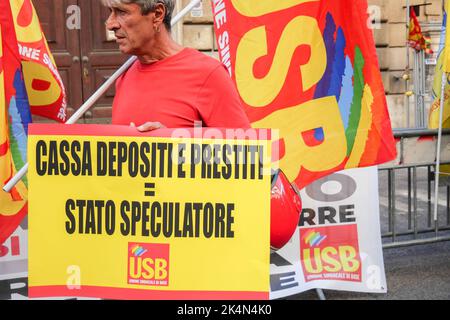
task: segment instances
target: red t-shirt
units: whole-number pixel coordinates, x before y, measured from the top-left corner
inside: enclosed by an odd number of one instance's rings
[[[197,127],[200,120],[202,127],[249,128],[250,124],[241,103],[236,89],[224,66],[220,62],[193,49],[185,48],[177,54],[151,64],[145,65],[137,61],[116,81],[116,95],[113,103],[112,118],[112,124],[128,125],[133,121],[137,126],[147,122],[159,122],[168,128]]]

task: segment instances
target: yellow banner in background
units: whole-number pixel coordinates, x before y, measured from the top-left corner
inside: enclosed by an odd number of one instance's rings
[[[29,297],[56,296],[80,296],[119,299],[267,299],[269,290],[270,218],[270,139],[212,139],[205,136],[188,138],[171,138],[172,130],[163,130],[164,137],[137,136],[135,129],[120,126],[80,125],[40,125],[31,125],[29,140]]]
[[[445,40],[444,55],[443,69],[445,73],[450,73],[450,48],[449,50],[450,42],[450,31],[449,33],[447,28]],[[445,3],[445,12],[447,13],[446,18],[446,26],[450,26],[449,21],[450,15],[449,17],[450,9],[450,1],[446,0]]]

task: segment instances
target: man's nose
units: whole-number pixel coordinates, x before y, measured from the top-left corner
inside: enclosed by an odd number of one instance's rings
[[[120,27],[120,25],[114,15],[114,13],[111,13],[108,18],[105,22],[106,27],[108,30],[112,30],[119,29]]]

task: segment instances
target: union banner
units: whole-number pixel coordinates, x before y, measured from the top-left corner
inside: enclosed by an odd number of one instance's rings
[[[64,86],[49,49],[35,10],[30,0],[12,0],[8,1],[0,1],[0,184],[2,188],[27,161],[27,144],[28,124],[32,121],[31,113],[59,121],[64,123],[66,115],[66,102]],[[7,193],[0,189],[0,245],[4,242],[17,227],[27,212],[27,181],[25,177]]]
[[[2,1],[0,5],[0,11],[9,11],[6,7],[10,6],[17,44],[22,66],[23,77],[32,114],[38,115],[61,122],[66,121],[66,107],[67,107],[64,84],[59,74],[53,57],[48,46],[47,41],[41,27],[35,8],[30,0],[13,0],[9,1]]]
[[[264,0],[253,2],[245,0],[213,0],[215,30],[220,56],[236,85],[253,127],[279,129],[280,135],[274,145],[274,153],[280,156],[274,159],[290,179],[301,189],[313,181],[336,171],[349,168],[370,166],[392,160],[396,156],[396,151],[372,33],[368,26],[367,4],[365,0],[298,0],[280,1]]]
[[[375,293],[387,293],[387,286],[383,255],[380,227],[380,222],[377,167],[367,167],[344,170],[337,172],[315,181],[301,190],[303,209],[297,229],[289,242],[283,248],[272,254],[271,261],[282,261],[285,263],[271,263],[271,299],[278,299],[316,288],[335,290]]]

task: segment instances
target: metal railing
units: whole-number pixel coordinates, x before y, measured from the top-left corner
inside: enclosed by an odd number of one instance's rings
[[[400,158],[396,164],[379,167],[380,216],[383,242],[383,248],[390,248],[450,240],[450,184],[444,177],[442,180],[443,184],[439,186],[438,213],[438,219],[434,221],[433,213],[434,191],[435,162],[405,163],[404,157],[405,149],[404,145],[405,139],[430,137],[437,136],[437,130],[396,130],[395,137],[399,139],[399,148]],[[442,159],[441,164],[450,164],[450,159]],[[450,135],[450,130],[446,129],[443,134]]]

